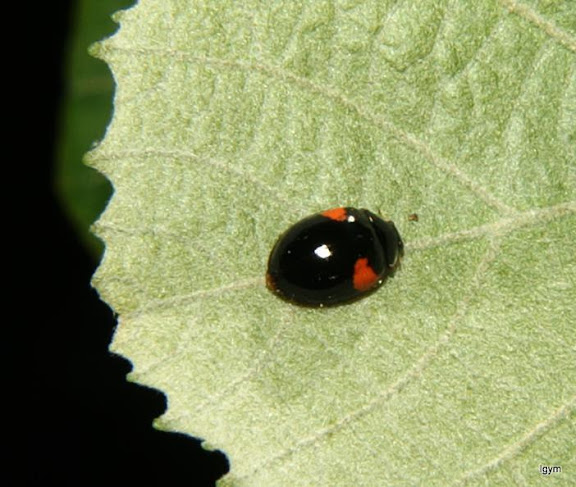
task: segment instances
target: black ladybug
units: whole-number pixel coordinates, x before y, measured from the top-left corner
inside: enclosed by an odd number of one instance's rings
[[[307,217],[290,227],[277,241],[270,254],[266,279],[268,288],[284,299],[307,306],[327,306],[340,304],[354,300],[367,294],[378,288],[388,276],[392,275],[400,265],[400,260],[403,255],[403,243],[394,223],[384,220],[368,210],[348,207],[338,207]]]

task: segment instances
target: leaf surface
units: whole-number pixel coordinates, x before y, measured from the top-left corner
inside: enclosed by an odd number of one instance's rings
[[[98,290],[120,317],[112,349],[133,361],[132,380],[163,390],[170,406],[157,423],[160,428],[189,433],[226,452],[232,467],[220,486],[533,485],[540,480],[539,465],[560,465],[564,472],[554,474],[559,486],[574,481],[576,384],[575,282],[576,196],[576,5],[572,2],[347,1],[217,2],[182,0],[142,0],[135,8],[118,14],[119,33],[95,47],[95,53],[109,63],[117,83],[114,117],[102,144],[88,156],[91,164],[107,175],[114,185],[114,196],[95,230],[106,242],[106,254],[95,279]],[[403,268],[381,290],[360,302],[331,309],[304,309],[282,302],[264,288],[267,256],[278,235],[294,222],[314,212],[342,205],[368,208],[394,220],[407,245]]]

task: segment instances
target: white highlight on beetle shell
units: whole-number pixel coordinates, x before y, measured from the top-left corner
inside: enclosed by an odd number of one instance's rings
[[[329,247],[325,244],[323,244],[315,249],[314,252],[317,256],[323,259],[325,259],[329,258],[332,254],[332,252]]]

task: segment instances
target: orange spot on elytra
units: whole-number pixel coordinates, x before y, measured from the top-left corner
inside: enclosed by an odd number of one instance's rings
[[[369,289],[374,286],[378,280],[378,276],[370,266],[367,258],[359,258],[356,262],[354,267],[353,282],[353,287],[357,290],[361,291],[365,291]]]
[[[333,220],[340,221],[344,221],[347,219],[347,215],[346,210],[344,207],[338,207],[340,208],[335,208],[327,210],[321,213],[324,216]]]

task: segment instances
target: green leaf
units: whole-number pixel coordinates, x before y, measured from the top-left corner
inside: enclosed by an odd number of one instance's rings
[[[353,1],[218,2],[173,0],[142,0],[135,8],[118,14],[119,33],[93,50],[110,65],[117,83],[114,117],[104,140],[88,159],[113,182],[115,194],[95,230],[106,242],[105,258],[94,280],[100,292],[120,317],[112,349],[134,362],[133,380],[165,391],[170,408],[156,423],[162,429],[187,432],[228,454],[232,470],[220,482],[220,486],[534,485],[541,480],[540,466],[560,466],[564,471],[552,474],[560,485],[571,485],[575,478],[576,342],[576,258],[576,6],[575,2]],[[280,232],[306,215],[341,204],[368,208],[394,220],[407,245],[402,269],[376,293],[351,305],[327,309],[302,309],[279,300],[264,288],[267,255]]]
[[[54,186],[63,208],[76,228],[81,239],[97,256],[100,252],[102,245],[89,231],[89,227],[99,215],[111,193],[110,185],[102,175],[82,163],[83,154],[102,136],[111,114],[110,108],[113,91],[113,80],[106,65],[88,54],[88,46],[104,36],[112,33],[115,26],[109,18],[111,12],[133,3],[133,0],[79,0],[74,11],[71,33],[67,56],[66,87],[61,107],[60,135],[57,148]]]

